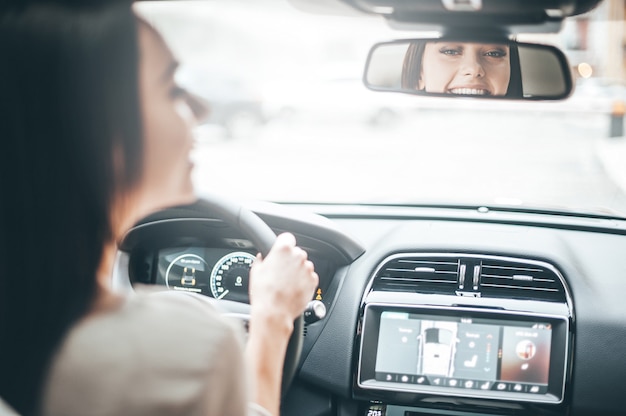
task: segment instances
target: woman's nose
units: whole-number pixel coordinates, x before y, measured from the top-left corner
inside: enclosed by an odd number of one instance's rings
[[[187,90],[186,96],[186,100],[187,104],[192,112],[197,123],[200,124],[206,120],[210,114],[210,106],[208,102],[203,98],[192,93]]]
[[[477,57],[472,54],[466,54],[463,58],[461,65],[461,71],[462,75],[468,75],[472,77],[484,77],[485,73],[479,57]]]

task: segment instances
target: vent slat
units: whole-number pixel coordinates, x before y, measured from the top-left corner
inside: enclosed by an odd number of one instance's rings
[[[444,271],[432,269],[432,271],[413,270],[411,269],[402,269],[390,268],[385,270],[392,272],[399,272],[420,273],[428,273],[449,274],[456,274],[456,272],[450,271]]]
[[[558,292],[558,289],[544,288],[535,287],[523,286],[503,285],[491,284],[486,284],[484,282],[481,286],[485,287],[489,287],[504,288],[511,289],[532,290],[541,291],[554,292]]]
[[[459,263],[455,262],[445,261],[439,261],[419,260],[398,260],[399,263],[403,263],[422,264],[426,263],[430,264],[451,265],[455,266]]]
[[[483,264],[483,268],[501,269],[506,270],[515,270],[519,271],[536,272],[540,272],[543,270],[541,269],[535,269],[520,267],[510,267],[491,265],[487,265]]]
[[[499,279],[520,280],[525,280],[523,279],[518,279],[514,278],[517,276],[506,276],[500,275],[486,274],[482,274],[482,277],[495,278]],[[556,281],[553,279],[552,279],[532,277],[532,281],[535,282],[544,282],[553,283]]]
[[[565,301],[565,292],[558,278],[552,270],[534,265],[502,260],[483,260],[481,263],[480,290],[483,296],[514,298],[546,300],[551,301]]]
[[[381,277],[380,280],[389,281],[396,281],[417,282],[424,282],[445,283],[451,283],[455,284],[456,282],[456,278],[454,281],[448,280],[425,279],[413,278],[408,278],[388,277]]]
[[[406,257],[392,260],[386,263],[380,270],[375,279],[374,288],[377,290],[388,290],[427,293],[436,293],[453,294],[456,290],[458,279],[458,272],[459,260],[454,258],[418,257]]]

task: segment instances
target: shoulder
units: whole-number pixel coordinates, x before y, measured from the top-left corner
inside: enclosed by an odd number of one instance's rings
[[[62,347],[61,352],[67,351],[77,355],[88,346],[94,353],[99,352],[101,356],[114,355],[118,358],[130,358],[129,355],[138,354],[139,362],[147,360],[154,354],[161,358],[169,357],[170,348],[178,347],[188,344],[194,345],[186,347],[187,351],[194,349],[206,352],[212,345],[219,344],[225,339],[233,339],[234,324],[223,319],[215,309],[200,297],[172,292],[154,292],[156,293],[134,295],[126,299],[123,305],[117,309],[87,317],[72,328]],[[90,361],[94,358],[90,353]]]
[[[173,293],[140,294],[128,298],[124,305],[116,310],[89,317],[77,324],[69,333],[55,358],[50,372],[45,403],[59,410],[48,414],[81,414],[81,410],[92,408],[104,409],[102,414],[116,414],[119,410],[126,414],[132,409],[137,408],[158,413],[158,407],[172,406],[181,410],[193,405],[206,389],[207,374],[215,373],[222,351],[241,353],[242,347],[232,323],[225,320],[209,305],[200,299]],[[72,409],[64,408],[65,403],[71,403]],[[85,408],[81,408],[81,401],[87,403]],[[75,397],[82,398],[76,403]]]

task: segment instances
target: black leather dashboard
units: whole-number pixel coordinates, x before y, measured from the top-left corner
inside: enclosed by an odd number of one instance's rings
[[[550,263],[562,273],[571,295],[571,353],[562,404],[544,404],[407,394],[394,395],[394,402],[377,404],[388,405],[387,414],[408,415],[421,414],[429,409],[450,414],[469,414],[473,412],[500,414],[623,414],[623,376],[626,372],[626,262],[626,222],[608,217],[582,217],[550,213],[464,208],[319,205],[293,207],[265,204],[250,207],[277,232],[289,231],[295,234],[300,244],[325,263],[327,283],[323,294],[329,314],[321,321],[308,325],[299,375],[283,405],[284,415],[366,415],[372,400],[380,401],[380,397],[358,391],[355,382],[359,351],[358,344],[364,296],[372,275],[383,259],[397,253],[454,253],[513,257]],[[171,219],[203,218],[204,214],[193,209],[184,208],[165,211],[145,220],[144,224],[156,223],[167,224],[159,233],[130,233],[121,247],[115,279],[123,280],[135,253],[146,252],[159,234],[162,244],[172,244],[196,228],[180,221],[167,223]],[[242,238],[235,230],[220,226],[212,228],[214,237],[207,237],[206,244],[218,244],[215,235]],[[473,304],[480,307],[481,299],[476,299]],[[203,228],[202,235],[212,230]]]

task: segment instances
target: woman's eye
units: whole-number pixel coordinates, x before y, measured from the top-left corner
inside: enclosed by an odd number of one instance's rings
[[[493,50],[485,53],[485,56],[499,58],[501,58],[506,56],[506,52],[502,50]]]
[[[445,55],[452,56],[460,55],[461,53],[461,51],[457,49],[453,49],[445,48],[443,49],[441,49],[440,52],[441,53]]]

